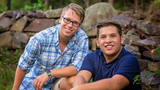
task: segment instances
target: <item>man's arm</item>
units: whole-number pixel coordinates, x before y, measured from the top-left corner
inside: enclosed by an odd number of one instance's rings
[[[72,66],[63,67],[65,68],[55,69],[51,70],[51,76],[54,77],[60,78],[63,77],[75,76],[78,72],[75,67],[76,66],[70,65]],[[33,83],[34,88],[36,89],[36,87],[40,88],[38,89],[41,90],[44,83],[49,80],[49,78],[47,74],[45,73],[47,72],[44,73],[36,78],[34,82]]]
[[[73,76],[77,75],[78,71],[76,70],[75,66],[71,65],[72,66],[63,67],[65,68],[55,69],[51,70],[51,76],[54,77],[61,78],[62,77],[66,77]]]
[[[21,69],[17,66],[15,77],[14,86],[13,84],[13,89],[11,90],[18,90],[21,83],[26,73],[27,72]]]
[[[70,90],[118,90],[122,89],[128,85],[129,85],[129,80],[125,77],[121,75],[115,75],[111,78],[108,78],[97,81],[92,83],[82,84],[75,87]]]
[[[81,71],[76,75],[75,80],[73,84],[73,88],[74,87],[81,84],[88,83],[91,78],[92,75],[91,72],[90,72],[86,70],[83,70]]]

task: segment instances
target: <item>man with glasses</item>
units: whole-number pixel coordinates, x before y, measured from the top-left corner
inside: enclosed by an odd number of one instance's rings
[[[62,89],[69,90],[72,86],[75,76],[78,72],[81,66],[84,57],[89,53],[88,42],[88,38],[84,31],[80,28],[82,21],[83,23],[84,17],[84,12],[82,7],[76,4],[70,4],[70,5],[63,8],[62,14],[60,18],[60,24],[47,29],[38,33],[32,37],[30,39],[26,47],[24,52],[21,56],[18,64],[15,76],[15,82],[14,80],[13,90],[32,90],[36,89],[41,90],[51,90],[52,88],[55,90]],[[29,70],[30,70],[28,74],[25,72]]]

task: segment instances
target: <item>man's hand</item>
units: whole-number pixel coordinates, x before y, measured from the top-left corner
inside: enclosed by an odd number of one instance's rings
[[[49,78],[46,72],[36,78],[34,82],[33,81],[33,86],[35,90],[38,90],[36,89],[41,90],[42,90],[42,87],[45,82],[49,80]]]

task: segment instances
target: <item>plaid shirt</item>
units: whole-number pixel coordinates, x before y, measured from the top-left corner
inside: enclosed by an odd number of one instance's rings
[[[63,52],[61,52],[59,44],[59,31],[60,25],[56,25],[56,26],[49,28],[36,34],[32,37],[30,38],[29,42],[26,47],[24,52],[21,56],[18,65],[22,70],[29,70],[31,71],[27,74],[25,76],[23,80],[19,89],[22,90],[34,90],[33,85],[33,83],[37,76],[41,75],[42,74],[48,70],[66,67],[67,66],[74,65],[77,70],[79,71],[80,67],[81,67],[83,59],[89,52],[88,43],[88,38],[84,31],[81,29],[78,30],[75,34],[69,41],[66,47]],[[54,77],[53,77],[46,82],[45,82],[43,86],[43,90],[50,90],[52,87],[56,78]]]

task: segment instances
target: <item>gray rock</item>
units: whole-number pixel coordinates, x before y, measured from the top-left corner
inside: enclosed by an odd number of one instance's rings
[[[137,20],[130,17],[124,16],[115,16],[111,19],[114,21],[116,21],[120,23],[122,27],[123,26],[124,26],[130,23],[130,21],[132,21],[132,25],[137,23]]]
[[[130,40],[129,36],[124,34],[122,35],[123,37],[123,41],[124,39],[123,45],[128,44],[129,44]]]
[[[61,24],[59,22],[59,20],[61,19],[56,19],[55,21],[55,25]]]
[[[149,70],[160,70],[160,62],[149,62],[148,65]]]
[[[97,47],[96,42],[96,38],[95,38],[91,41],[93,42],[89,42],[92,43],[91,46],[92,44],[91,49],[92,51],[96,51]]]
[[[145,72],[141,72],[141,76],[142,82],[143,83],[147,86],[150,85],[160,85],[160,73],[155,73],[148,71],[143,71]]]
[[[153,40],[146,39],[140,40],[137,41],[144,45],[149,46],[153,46],[151,45],[155,46],[156,44]]]
[[[125,49],[133,54],[139,59],[141,59],[141,53],[139,52],[139,48],[136,46],[131,46],[126,44],[124,47]]]
[[[28,20],[28,18],[29,17],[25,16],[21,18],[14,23],[10,29],[11,30],[15,31],[22,32],[26,25]]]
[[[62,12],[62,8],[58,9],[48,10],[47,11],[43,13],[45,13],[47,18],[60,18]]]
[[[37,32],[44,30],[47,28],[54,26],[55,19],[34,19],[24,30],[24,31]]]
[[[0,22],[0,28],[1,26],[0,32],[8,31],[10,26],[12,22],[13,21],[9,18],[3,17]]]
[[[148,63],[152,62],[151,61],[144,59],[138,59],[140,65],[141,71],[148,71],[149,70],[148,67]]]
[[[12,36],[10,32],[11,31],[6,31],[8,32],[5,32],[1,34],[0,35],[0,47],[6,47],[10,49],[12,48]]]
[[[158,57],[156,56],[152,57],[151,52],[151,50],[147,50],[149,51],[143,51],[143,57],[151,61],[160,61],[160,56]]]
[[[24,33],[18,32],[16,32],[12,38],[13,42],[13,44],[12,44],[14,49],[19,48],[24,48],[26,45],[29,39],[28,35]]]
[[[100,2],[102,3],[97,3],[92,5],[86,9],[85,16],[85,18],[82,24],[81,28],[86,32],[89,37],[91,36],[92,37],[96,37],[96,31],[95,27],[96,28],[95,26],[101,21],[106,19],[110,19],[110,21],[112,17],[117,16],[118,16],[117,12],[116,11],[110,4],[106,3],[102,2],[104,3]]]
[[[1,19],[7,15],[7,12],[4,12],[0,14],[0,22],[1,20]]]
[[[149,33],[149,35],[154,36],[160,36],[160,27],[152,25],[146,25],[148,24],[144,25],[143,24],[143,28],[145,28]]]

